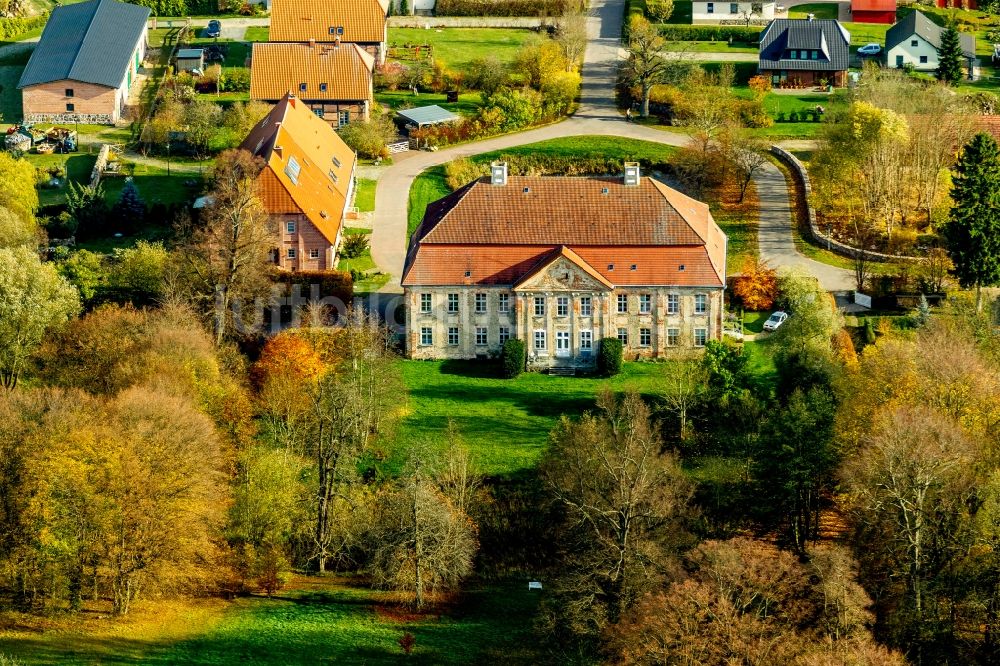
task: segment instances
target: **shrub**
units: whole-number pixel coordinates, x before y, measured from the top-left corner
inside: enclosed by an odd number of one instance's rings
[[[222,70],[222,74],[219,81],[220,90],[224,92],[248,92],[250,89],[250,79],[251,81],[250,69],[245,67],[230,67]]]
[[[293,285],[298,285],[301,290],[301,296],[312,299],[315,295],[311,293],[314,286],[318,288],[318,292],[315,296],[316,299],[330,297],[346,305],[351,304],[353,297],[353,282],[350,275],[344,272],[331,270],[325,271],[302,271],[288,272],[275,269],[272,273],[271,279],[284,287],[283,293],[278,296],[288,296]]]
[[[389,118],[382,116],[376,116],[365,122],[354,122],[340,128],[338,133],[348,146],[361,156],[371,158],[388,156],[386,144],[396,137],[396,127]]]
[[[435,6],[435,15],[439,16],[514,17],[560,16],[571,10],[580,9],[583,3],[578,0],[438,0]]]
[[[504,344],[501,350],[500,361],[502,376],[508,379],[513,379],[522,373],[525,367],[526,361],[526,351],[524,342],[518,339],[508,339]]]
[[[367,234],[354,233],[345,235],[341,248],[341,253],[345,258],[352,259],[361,256],[368,249],[369,243],[369,238]]]
[[[606,377],[614,376],[620,373],[622,367],[623,357],[623,346],[621,341],[616,338],[607,337],[600,340],[599,345],[597,359],[597,369],[599,374]]]
[[[669,24],[660,26],[660,33],[667,41],[709,41],[726,42],[730,41],[751,44],[757,44],[760,33],[760,28],[740,26],[725,26]]]

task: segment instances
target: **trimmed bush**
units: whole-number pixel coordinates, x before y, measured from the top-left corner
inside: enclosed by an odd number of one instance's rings
[[[731,38],[733,42],[755,45],[759,43],[759,39],[762,29],[758,27],[701,25],[666,24],[660,26],[660,33],[667,41],[703,41],[728,42]]]
[[[623,357],[623,349],[622,342],[616,338],[608,337],[600,339],[597,360],[597,368],[600,375],[608,377],[616,375],[620,373],[622,367]]]
[[[578,0],[438,0],[434,9],[435,16],[518,17],[561,16],[570,10],[579,9],[582,3]]]
[[[526,351],[524,342],[518,339],[507,339],[501,350],[500,361],[502,376],[508,379],[513,379],[522,373],[526,364]]]

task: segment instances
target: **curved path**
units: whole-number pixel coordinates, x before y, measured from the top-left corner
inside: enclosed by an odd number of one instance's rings
[[[403,154],[397,162],[385,168],[378,180],[371,246],[373,261],[392,277],[381,292],[401,293],[400,281],[406,253],[409,191],[414,179],[424,170],[459,158],[550,139],[584,135],[616,136],[676,146],[686,145],[688,137],[626,122],[616,107],[614,85],[619,56],[624,0],[591,0],[587,45],[582,76],[581,104],[574,116],[557,124],[433,152],[414,152]],[[808,259],[798,254],[792,241],[790,212],[783,174],[768,162],[756,179],[761,201],[761,235],[767,246],[767,256],[775,267],[792,264],[801,265],[819,278],[825,289],[838,291],[849,281],[850,273]]]

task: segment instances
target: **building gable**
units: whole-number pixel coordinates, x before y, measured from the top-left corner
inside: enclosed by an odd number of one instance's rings
[[[535,268],[529,272],[513,286],[516,291],[610,291],[614,286],[572,251],[564,247],[552,253]]]

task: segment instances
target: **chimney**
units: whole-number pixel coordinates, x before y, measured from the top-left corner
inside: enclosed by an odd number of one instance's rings
[[[508,178],[508,168],[506,162],[496,162],[491,164],[491,183],[496,186],[506,186]]]
[[[316,41],[314,38],[310,38],[309,41],[309,45],[310,49],[314,49],[316,45]]]
[[[334,43],[334,48],[337,49],[340,47],[341,42],[341,38],[339,34],[335,36]]]
[[[631,187],[638,186],[640,181],[640,164],[637,162],[624,162],[624,185]]]

